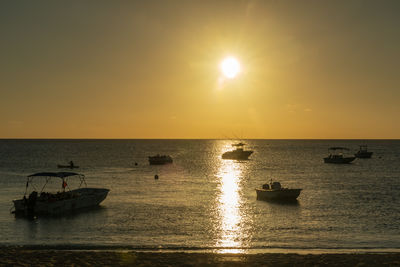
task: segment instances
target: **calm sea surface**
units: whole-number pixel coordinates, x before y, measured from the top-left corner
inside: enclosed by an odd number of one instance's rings
[[[0,140],[0,245],[126,246],[136,249],[206,249],[224,250],[228,247],[241,252],[250,249],[392,249],[400,249],[400,141],[386,140],[349,141],[339,140],[245,140],[248,149],[255,150],[248,161],[221,160],[221,154],[231,148],[231,141],[217,140]],[[88,186],[109,188],[110,192],[106,200],[97,209],[61,217],[46,217],[30,220],[14,217],[10,212],[12,200],[23,196],[27,174],[45,171],[60,171],[55,167],[71,160],[80,167],[77,172],[85,174]],[[255,188],[272,179],[280,181],[284,187],[304,188],[296,204],[270,203],[256,200]],[[366,144],[374,153],[372,159],[359,159],[348,165],[324,164],[322,158],[327,155],[329,146],[346,146],[354,153],[360,144]],[[146,157],[159,153],[172,155],[174,164],[161,166],[150,166]],[[159,175],[159,180],[154,179],[155,174]]]

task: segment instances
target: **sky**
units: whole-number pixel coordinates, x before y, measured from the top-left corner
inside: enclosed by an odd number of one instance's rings
[[[223,1],[192,0],[106,1],[6,1],[0,1],[0,138],[204,138],[313,139],[400,139],[400,15],[400,1],[334,0],[318,1],[241,0]],[[231,79],[224,77],[220,69],[221,60],[230,56],[240,61],[240,73]]]

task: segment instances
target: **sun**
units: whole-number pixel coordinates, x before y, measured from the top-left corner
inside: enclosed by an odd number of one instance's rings
[[[221,70],[223,74],[226,78],[232,79],[236,77],[240,72],[240,64],[238,60],[236,58],[232,57],[227,57],[221,62],[220,67]]]

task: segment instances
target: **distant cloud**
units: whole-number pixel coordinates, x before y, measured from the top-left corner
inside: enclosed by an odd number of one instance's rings
[[[286,104],[286,110],[291,113],[298,112],[302,110],[304,112],[312,112],[312,109],[308,107],[305,108],[300,105],[296,104]]]
[[[286,104],[286,108],[288,112],[292,113],[297,111],[297,104]]]

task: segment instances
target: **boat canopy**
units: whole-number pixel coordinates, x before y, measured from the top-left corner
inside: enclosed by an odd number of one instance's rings
[[[26,185],[24,196],[27,194],[28,188],[31,185],[35,191],[43,192],[47,184],[50,180],[50,179],[55,177],[58,178],[62,179],[62,189],[64,192],[67,186],[69,188],[67,182],[66,184],[67,177],[76,176],[79,178],[80,182],[79,187],[77,188],[81,188],[82,184],[87,185],[85,180],[85,176],[82,174],[77,173],[73,172],[42,172],[33,174],[27,176],[27,180]],[[33,183],[33,179],[37,177],[45,177],[45,181],[43,186],[42,186],[41,190],[36,189],[34,184]]]
[[[71,176],[79,175],[83,175],[73,172],[40,172],[42,173],[37,173],[29,175],[27,176],[30,177],[34,177],[38,176],[45,177],[56,177],[63,178]]]
[[[348,148],[344,147],[330,147],[329,150],[350,150]]]

